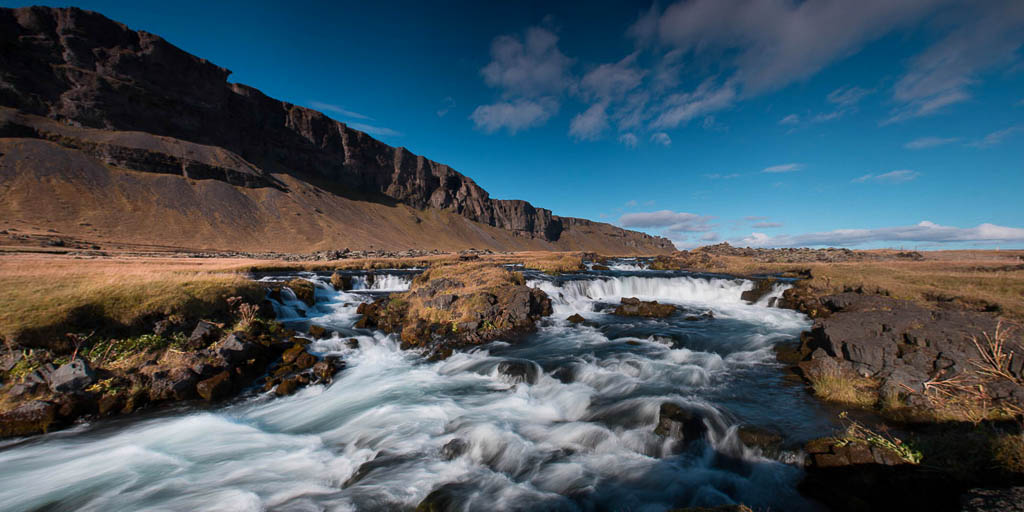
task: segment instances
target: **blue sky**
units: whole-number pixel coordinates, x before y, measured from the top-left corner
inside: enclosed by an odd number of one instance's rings
[[[180,47],[233,71],[230,80],[254,86],[277,98],[316,109],[390,143],[447,164],[473,178],[495,197],[524,199],[562,215],[587,217],[670,237],[680,248],[721,241],[752,246],[829,245],[856,247],[1024,247],[1024,1],[862,0],[857,2],[765,0],[697,0],[658,4],[606,2],[554,5],[543,2],[348,3],[182,2],[83,2],[74,4],[161,36]]]

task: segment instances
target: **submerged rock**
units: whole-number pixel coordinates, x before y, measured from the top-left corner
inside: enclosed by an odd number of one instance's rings
[[[614,314],[622,316],[658,318],[664,318],[673,314],[676,310],[675,306],[667,304],[660,304],[656,301],[642,301],[634,297],[635,298],[622,298],[618,307],[614,310]]]
[[[540,371],[537,365],[531,361],[525,360],[510,360],[499,363],[497,369],[498,373],[506,376],[511,383],[515,384],[522,383],[535,384],[539,377]]]
[[[466,452],[468,448],[468,443],[461,439],[455,438],[444,445],[441,450],[441,456],[446,460],[451,460],[460,456]]]
[[[685,409],[677,404],[666,402],[660,406],[658,423],[654,431],[655,434],[684,441],[688,443],[703,438],[707,429],[703,416],[695,411]]]

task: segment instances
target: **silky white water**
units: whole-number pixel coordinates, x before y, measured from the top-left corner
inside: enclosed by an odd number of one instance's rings
[[[538,332],[514,344],[498,342],[439,362],[426,362],[417,353],[400,350],[391,335],[352,328],[357,303],[374,297],[368,292],[335,292],[322,277],[304,276],[321,284],[316,291],[324,301],[312,309],[286,294],[277,312],[287,320],[321,324],[338,335],[313,343],[315,352],[340,355],[348,364],[331,385],[310,387],[284,399],[258,394],[212,410],[181,409],[103,422],[0,446],[0,502],[5,510],[412,510],[430,492],[443,486],[454,510],[652,510],[738,502],[774,510],[815,510],[794,491],[801,470],[741,445],[734,432],[743,423],[775,428],[793,443],[815,436],[830,423],[800,388],[785,385],[770,350],[773,344],[796,337],[809,323],[796,312],[745,303],[738,297],[750,282],[685,276],[647,277],[632,275],[554,279],[534,275],[529,283],[545,289],[555,301],[555,316],[544,321]],[[686,445],[653,434],[660,405],[668,400],[703,413],[710,428],[707,439]],[[714,319],[686,320],[682,313],[660,320],[622,318],[609,314],[608,308],[622,296],[654,298],[696,311],[711,311]],[[539,376],[533,383],[517,382],[499,371],[499,364],[511,361],[535,367]],[[446,461],[441,448],[456,438],[468,446],[464,454]],[[575,311],[589,318],[585,325],[573,326],[564,319]],[[345,341],[357,338],[357,349]]]

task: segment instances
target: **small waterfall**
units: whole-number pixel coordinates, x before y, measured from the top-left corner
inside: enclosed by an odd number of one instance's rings
[[[352,290],[363,291],[399,292],[408,290],[411,284],[411,278],[408,276],[389,274],[374,274],[371,283],[369,276],[354,276],[352,282]]]

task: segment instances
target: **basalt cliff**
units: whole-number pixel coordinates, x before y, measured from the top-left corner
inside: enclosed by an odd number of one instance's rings
[[[560,217],[524,201],[494,199],[474,181],[447,166],[384,143],[313,110],[268,97],[252,87],[227,81],[230,71],[184,51],[153,34],[132,30],[97,13],[75,9],[34,7],[0,10],[0,216],[12,224],[40,225],[68,233],[147,244],[209,249],[301,251],[334,248],[465,248],[573,250],[642,253],[664,253],[674,248],[666,239],[577,218]]]

